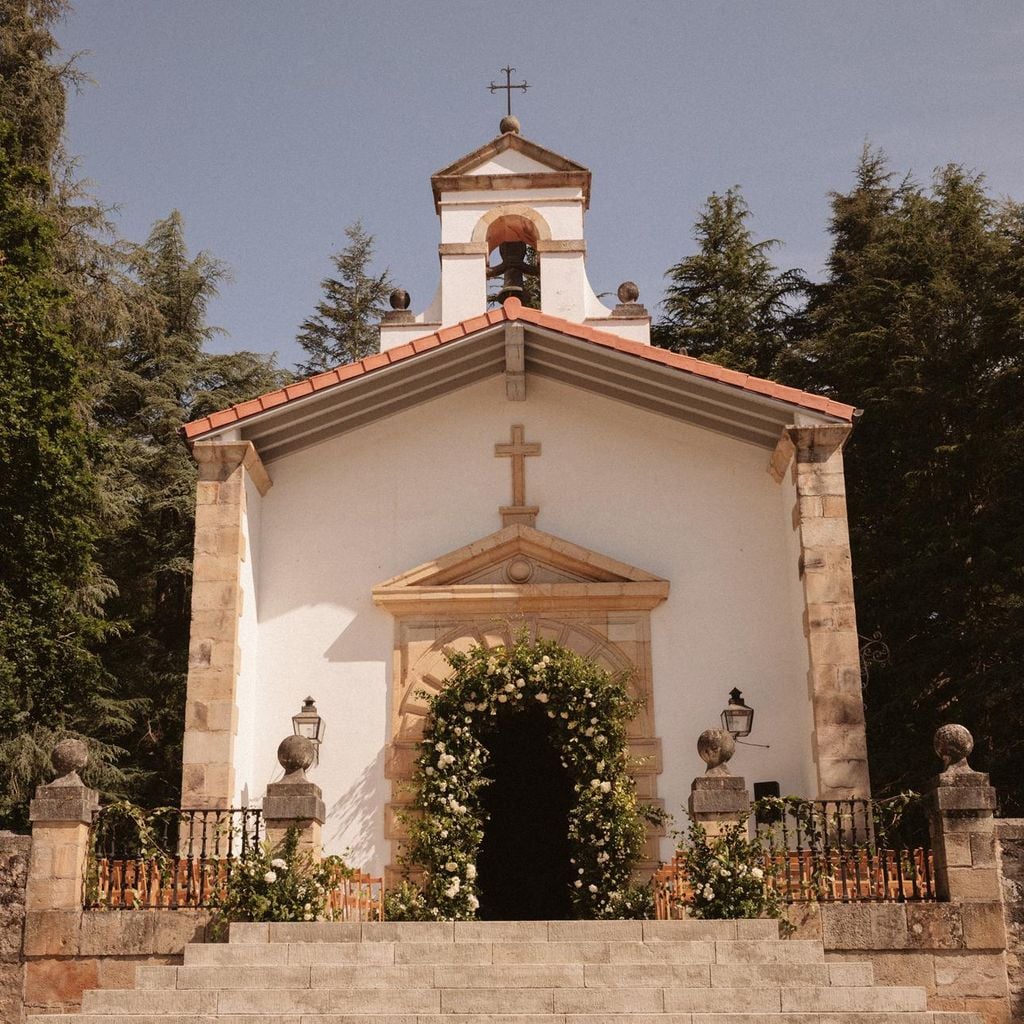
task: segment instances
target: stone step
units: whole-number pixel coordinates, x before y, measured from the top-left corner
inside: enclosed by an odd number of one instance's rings
[[[591,941],[624,942],[745,940],[779,940],[779,923],[771,920],[738,920],[716,921],[687,920],[683,921],[531,921],[457,922],[371,922],[362,924],[340,922],[232,923],[228,942],[246,944],[269,942],[545,942],[586,942]]]
[[[810,940],[745,940],[671,941],[648,942],[544,941],[493,942],[269,942],[261,943],[191,944],[185,948],[184,965],[275,965],[325,963],[348,964],[536,964],[725,963],[820,963],[824,956],[821,942]]]
[[[175,988],[181,990],[216,990],[298,988],[383,990],[392,988],[453,989],[657,989],[706,987],[727,988],[766,986],[781,988],[816,988],[833,986],[836,978],[846,978],[846,988],[855,980],[868,981],[863,971],[825,963],[714,963],[710,964],[672,963],[566,964],[558,963],[446,965],[418,964],[341,964],[309,962],[264,965],[236,964],[226,971],[223,964],[158,968],[140,966],[138,988]]]
[[[33,1024],[622,1024],[621,1017],[605,1014],[468,1014],[455,1016],[440,1014],[410,1014],[280,1013],[232,1015],[226,1018],[213,1014],[178,1011],[170,1014],[98,1014],[64,1015],[44,1014],[33,1016]],[[935,1011],[871,1012],[786,1013],[783,1017],[777,1012],[739,1012],[725,1006],[718,1012],[634,1013],[628,1024],[980,1024],[980,1018],[973,1014]]]
[[[782,986],[733,987],[713,984],[690,988],[541,988],[491,989],[483,988],[329,989],[305,987],[290,989],[190,989],[94,990],[84,993],[82,1010],[88,1013],[129,1013],[216,1012],[228,1014],[270,1012],[427,1013],[486,1013],[499,1005],[505,1013],[620,1013],[673,1011],[711,1012],[725,1006],[737,1011],[782,1010]],[[827,983],[834,967],[848,984],[860,981],[859,993],[870,983],[870,965],[825,965]],[[847,969],[852,966],[868,968],[857,976]]]

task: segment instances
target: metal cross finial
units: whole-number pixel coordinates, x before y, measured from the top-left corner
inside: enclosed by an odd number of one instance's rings
[[[511,91],[514,89],[519,89],[525,92],[529,87],[527,82],[516,84],[511,84],[511,76],[517,69],[507,66],[501,70],[506,74],[506,84],[502,85],[491,82],[488,89],[493,93],[500,90],[506,91],[507,97],[507,116],[511,116]]]

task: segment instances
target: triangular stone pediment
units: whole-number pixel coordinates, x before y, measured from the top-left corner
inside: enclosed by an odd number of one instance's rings
[[[433,178],[487,173],[481,170],[492,162],[519,164],[524,168],[540,171],[581,172],[589,173],[587,168],[517,134],[505,132],[472,152],[461,157],[436,173]]]
[[[378,585],[373,591],[374,602],[398,614],[413,614],[456,605],[467,611],[472,604],[489,611],[521,611],[548,608],[650,608],[667,598],[669,582],[644,571],[529,526],[511,525],[457,550],[416,567]]]
[[[582,191],[585,206],[589,205],[591,174],[586,167],[513,133],[507,133],[499,136],[432,175],[431,180],[436,208],[442,192],[473,191],[488,191],[505,189],[576,188]]]

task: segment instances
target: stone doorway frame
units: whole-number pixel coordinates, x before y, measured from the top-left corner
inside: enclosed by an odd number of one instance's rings
[[[513,525],[436,560],[418,567],[373,588],[374,602],[395,616],[390,725],[385,770],[392,796],[385,808],[385,837],[391,849],[385,884],[394,884],[401,876],[399,861],[407,831],[401,816],[410,810],[414,792],[412,777],[428,707],[421,693],[439,692],[449,671],[444,654],[480,644],[490,647],[508,644],[515,633],[526,628],[531,638],[550,639],[591,659],[609,671],[628,673],[630,694],[645,704],[628,729],[639,799],[661,808],[656,781],[662,770],[661,739],[655,734],[649,614],[668,596],[669,582],[526,525]],[[657,868],[663,826],[649,826],[644,858],[637,870],[645,875]],[[526,573],[529,582],[513,583]]]

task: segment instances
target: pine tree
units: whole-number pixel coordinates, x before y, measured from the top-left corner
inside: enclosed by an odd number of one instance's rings
[[[196,469],[178,431],[184,422],[283,385],[291,376],[273,367],[273,360],[247,352],[209,356],[203,348],[215,332],[206,322],[207,307],[227,269],[207,252],[189,256],[181,214],[176,211],[155,225],[146,243],[135,250],[133,260],[135,283],[124,298],[132,322],[108,354],[105,389],[93,411],[106,442],[106,471],[119,481],[120,494],[128,498],[122,516],[112,518],[100,548],[103,564],[117,588],[107,607],[126,627],[100,650],[105,664],[118,681],[119,692],[138,701],[131,735],[131,759],[140,774],[132,798],[139,802],[164,803],[174,801],[179,780],[190,606]]]
[[[805,336],[784,370],[793,383],[842,397],[866,410],[847,448],[848,493],[860,632],[885,644],[889,661],[870,666],[866,690],[872,773],[876,791],[921,785],[936,767],[929,752],[931,731],[943,721],[961,721],[976,733],[976,765],[990,771],[1010,810],[1024,809],[1024,742],[1018,729],[1024,640],[1024,208],[1015,202],[997,203],[986,193],[983,180],[955,165],[939,170],[929,190],[906,179],[896,183],[881,153],[865,151],[851,192],[832,196],[832,247],[827,281],[815,288],[807,311]]]
[[[806,285],[800,270],[777,271],[767,254],[779,243],[773,239],[755,242],[746,223],[751,213],[737,185],[723,193],[709,196],[694,227],[699,251],[669,269],[666,275],[670,281],[663,304],[667,317],[654,327],[654,344],[762,377],[770,377],[786,341],[787,323]]]
[[[357,361],[379,350],[379,321],[385,310],[385,300],[392,287],[387,269],[375,277],[368,271],[374,255],[374,238],[363,229],[361,222],[357,221],[345,229],[349,244],[331,257],[338,276],[325,278],[321,283],[325,297],[316,305],[316,314],[302,322],[297,339],[307,354],[308,359],[297,368],[301,375],[311,375],[328,370],[338,365]]]
[[[64,80],[72,71],[49,62],[57,47],[50,28],[68,7],[62,0],[0,0],[0,409],[0,611],[0,778],[0,827],[27,827],[27,802],[36,784],[49,776],[49,753],[59,736],[73,732],[91,740],[93,756],[87,779],[108,790],[123,790],[131,775],[113,764],[124,753],[113,744],[126,733],[134,708],[132,702],[115,699],[112,681],[94,652],[114,628],[102,618],[102,603],[109,590],[94,556],[101,515],[98,482],[91,465],[97,449],[88,422],[88,396],[75,337],[70,329],[70,300],[59,269],[62,236],[51,173],[60,160],[59,143],[64,113]]]
[[[119,707],[110,698],[110,681],[94,652],[104,635],[93,555],[97,529],[94,481],[89,467],[89,444],[81,414],[83,392],[64,317],[65,300],[53,276],[54,225],[43,209],[49,182],[43,171],[20,161],[20,145],[10,127],[0,121],[0,363],[0,547],[0,772],[6,780],[0,795],[0,825],[25,827],[25,801],[47,770],[48,750],[60,732],[92,733],[98,724],[108,745],[95,750],[108,759],[114,752],[108,742],[126,727],[130,704]]]

